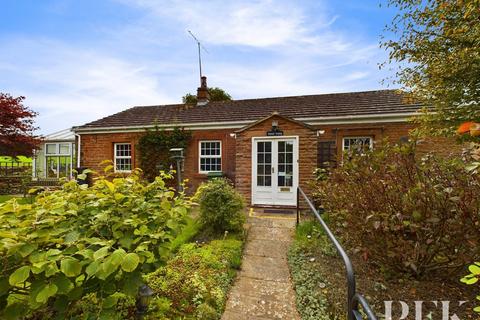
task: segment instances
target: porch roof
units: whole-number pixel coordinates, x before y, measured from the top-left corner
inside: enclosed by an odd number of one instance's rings
[[[312,95],[255,99],[236,100],[219,102],[210,102],[203,106],[180,104],[169,105],[137,106],[107,117],[73,128],[74,132],[94,129],[111,128],[147,127],[157,124],[161,126],[178,124],[227,123],[256,121],[277,112],[287,117],[298,120],[321,118],[334,118],[361,116],[377,116],[399,114],[414,114],[422,107],[419,103],[408,101],[404,93],[398,90],[380,90],[372,91]]]

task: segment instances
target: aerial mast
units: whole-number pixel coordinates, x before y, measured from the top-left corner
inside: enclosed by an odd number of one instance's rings
[[[187,30],[188,32],[196,42],[197,43],[198,51],[199,70],[200,82],[201,84],[202,78],[202,68],[201,51],[201,47],[205,52],[209,53],[208,52],[206,49],[197,38],[190,30]]]

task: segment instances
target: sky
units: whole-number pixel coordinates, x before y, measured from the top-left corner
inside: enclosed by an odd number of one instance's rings
[[[387,52],[379,47],[380,35],[395,13],[380,0],[284,0],[206,0],[202,1],[164,0],[0,0],[0,92],[26,97],[25,104],[39,113],[36,121],[40,134],[47,134],[87,123],[137,105],[153,105],[179,103],[186,92],[195,93],[199,83],[197,46],[186,30],[191,30],[202,43],[203,72],[208,78],[208,86],[223,88],[236,99],[299,95],[384,89],[388,86],[381,80],[388,77],[391,71],[379,69],[378,65],[387,59]]]

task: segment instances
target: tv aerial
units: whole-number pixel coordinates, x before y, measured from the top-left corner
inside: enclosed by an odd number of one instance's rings
[[[199,71],[200,78],[200,82],[201,84],[202,72],[202,66],[201,53],[201,49],[202,49],[207,53],[209,53],[207,49],[203,46],[197,37],[189,30],[187,30],[189,34],[190,34],[197,44],[198,50]]]

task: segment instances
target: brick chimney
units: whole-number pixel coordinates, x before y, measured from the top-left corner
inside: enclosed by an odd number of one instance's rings
[[[207,78],[206,76],[202,76],[201,79],[201,85],[197,90],[197,106],[200,106],[205,105],[209,102],[210,96],[208,91],[207,82]]]

